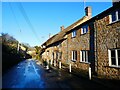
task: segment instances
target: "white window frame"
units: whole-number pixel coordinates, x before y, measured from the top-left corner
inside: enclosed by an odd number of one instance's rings
[[[81,30],[81,34],[86,34],[88,31],[88,25],[86,25],[82,27]]]
[[[83,28],[81,28],[81,34],[83,34]]]
[[[78,51],[74,50],[72,52],[72,61],[77,61],[77,52]],[[75,56],[76,59],[74,59]],[[73,56],[74,54],[74,58]]]
[[[72,37],[76,37],[77,33],[77,30],[73,30],[75,31],[72,31]]]
[[[108,53],[109,61],[109,66],[118,67],[120,68],[120,65],[118,65],[118,50],[120,50],[120,49],[108,49]],[[116,65],[112,65],[111,54],[111,50],[115,50],[115,55]]]
[[[113,23],[120,20],[118,17],[118,10],[116,10],[112,12],[115,12],[116,20],[114,21],[112,21],[112,13],[109,15],[110,23]]]
[[[89,59],[88,56],[88,52],[89,54],[88,50],[81,50],[80,53],[80,62],[90,63],[88,59]],[[84,53],[84,54],[83,55],[83,53]],[[86,56],[85,57],[85,55],[86,55]]]

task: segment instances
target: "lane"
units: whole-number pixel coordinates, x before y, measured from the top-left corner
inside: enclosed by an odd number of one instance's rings
[[[38,75],[35,67],[33,64],[33,62],[31,59],[30,61],[26,60],[22,62],[15,66],[6,73],[2,78],[2,84],[3,88],[44,88],[44,82],[42,78],[41,77],[40,78],[41,74]],[[39,67],[38,69],[40,69]]]
[[[35,60],[26,60],[22,62],[15,66],[4,75],[2,79],[3,80],[2,85],[3,83],[3,88],[59,88],[66,89],[66,88],[70,89],[77,88],[81,88],[81,90],[84,90],[90,88],[104,88],[104,86],[100,85],[99,84],[89,80],[82,77],[78,77],[65,71],[66,70],[57,70],[53,69],[49,70],[46,70],[43,66],[39,65],[36,64]]]
[[[22,81],[23,72],[24,74],[25,67],[21,67],[26,65],[25,64],[26,61],[24,61],[20,63],[12,68],[5,74],[4,75],[3,77],[2,75],[2,86],[8,88],[12,87],[16,82],[18,83],[21,79]]]

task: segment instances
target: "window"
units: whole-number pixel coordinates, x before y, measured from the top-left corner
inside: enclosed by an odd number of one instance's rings
[[[54,61],[54,51],[52,54],[52,58]]]
[[[87,26],[83,26],[81,29],[81,34],[84,34],[88,32],[88,26],[86,25]]]
[[[59,52],[58,55],[58,59],[61,60],[62,58],[62,52]]]
[[[59,52],[56,52],[56,59],[58,59],[58,56]]]
[[[111,18],[110,22],[114,22],[120,20],[120,8],[119,10],[113,11],[111,14]]]
[[[87,50],[83,50],[81,51],[80,52],[80,62],[87,62],[88,63],[89,62],[88,57],[88,51]]]
[[[108,50],[109,58],[109,65],[112,66],[118,66],[116,67],[120,66],[120,49],[110,49],[112,50]]]
[[[116,21],[116,12],[112,12],[111,16],[112,14],[112,22]]]
[[[72,61],[76,61],[77,59],[77,51],[73,50],[72,53]]]
[[[72,33],[72,37],[75,37],[77,33],[75,29]]]

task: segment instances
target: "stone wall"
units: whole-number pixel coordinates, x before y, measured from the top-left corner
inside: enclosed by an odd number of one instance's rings
[[[89,32],[85,33],[87,34],[81,35],[81,29],[80,27],[77,31],[77,33],[76,37],[72,37],[72,32],[68,34],[68,40],[67,38],[68,42],[68,59],[72,65],[72,67],[73,67],[85,72],[88,72],[89,67],[89,63],[80,62],[80,51],[83,50],[90,50],[89,45],[90,40],[89,42],[90,38],[90,30],[87,31]],[[72,60],[71,62],[72,58],[72,51],[75,50],[77,51],[77,61],[73,62]]]
[[[68,44],[67,40],[68,39],[64,40],[61,44],[62,44],[62,63],[67,64],[68,64],[68,51],[67,53],[68,49],[67,42]]]
[[[105,78],[114,79],[112,78],[116,79],[120,79],[120,68],[114,67],[110,67],[109,65],[108,50],[109,49],[111,49],[120,48],[120,40],[119,42],[120,34],[120,28],[118,31],[117,28],[120,27],[120,23],[119,21],[111,24],[109,24],[109,16],[110,15],[106,16],[97,20],[96,22],[97,26],[97,40],[96,38],[97,42],[97,53],[98,57],[97,55],[98,59],[97,57],[98,61],[97,59],[98,63],[98,75],[103,77]]]

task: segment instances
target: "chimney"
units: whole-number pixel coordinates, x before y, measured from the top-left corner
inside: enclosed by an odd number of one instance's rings
[[[92,10],[90,6],[89,6],[85,8],[85,15],[89,17],[90,19],[92,16]]]
[[[120,3],[120,0],[112,0],[112,2],[113,6],[114,6],[119,3]]]
[[[60,27],[62,32],[64,30],[64,26],[63,26]]]

